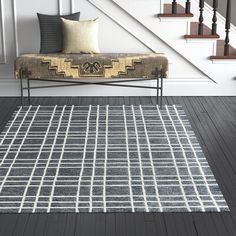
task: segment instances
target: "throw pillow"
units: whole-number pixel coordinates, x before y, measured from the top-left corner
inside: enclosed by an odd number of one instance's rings
[[[62,30],[62,26],[61,17],[71,20],[78,21],[80,16],[80,12],[79,12],[69,15],[59,16],[61,15],[46,15],[38,13],[37,13],[39,21],[41,38],[41,42],[40,53],[52,53],[61,52],[62,50],[63,44],[62,40],[63,40]]]
[[[98,32],[99,20],[98,18],[93,20],[81,21],[73,21],[67,20],[62,18],[63,32],[63,52],[66,53],[99,53],[98,38]]]

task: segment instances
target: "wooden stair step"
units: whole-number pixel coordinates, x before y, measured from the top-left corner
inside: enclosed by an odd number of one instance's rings
[[[217,40],[216,50],[216,54],[215,56],[211,56],[210,59],[236,59],[236,49],[234,47],[230,46],[229,51],[230,51],[230,55],[228,56],[224,56],[224,40]]]
[[[177,13],[175,14],[172,13],[172,4],[164,4],[164,13],[162,13],[158,14],[158,17],[193,17],[193,14],[191,13],[187,14],[186,12],[185,14],[185,9],[182,5],[178,4],[177,5]]]
[[[212,35],[211,29],[208,26],[204,25],[203,28],[203,35],[199,35],[198,32],[198,22],[191,22],[190,27],[190,35],[184,35],[184,38],[187,39],[195,39],[214,38],[212,39],[216,38],[216,39],[221,37],[217,34]]]

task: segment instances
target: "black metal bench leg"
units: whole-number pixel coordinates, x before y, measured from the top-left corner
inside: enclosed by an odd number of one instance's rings
[[[31,102],[30,89],[30,79],[27,79],[27,83],[28,97],[28,103],[30,106]]]
[[[163,102],[163,70],[161,73],[161,88],[160,86],[161,92],[160,103],[160,107],[162,110]]]
[[[158,76],[156,80],[157,84],[156,91],[157,92],[156,103],[158,106],[159,104],[159,78]]]
[[[23,90],[23,80],[24,79],[20,78],[20,83],[21,97],[21,106],[23,107],[24,106],[23,101],[23,95],[24,97]]]

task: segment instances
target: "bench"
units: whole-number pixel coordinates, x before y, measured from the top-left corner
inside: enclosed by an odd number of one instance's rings
[[[93,54],[67,54],[60,53],[56,54],[25,54],[18,57],[15,62],[15,78],[20,80],[21,92],[21,102],[23,107],[24,95],[24,90],[28,90],[28,101],[30,105],[30,90],[35,89],[68,86],[78,86],[91,84],[96,85],[131,87],[135,88],[156,89],[157,93],[157,104],[159,104],[159,96],[160,98],[160,104],[162,107],[163,87],[163,79],[167,78],[168,66],[168,61],[164,54],[154,53],[140,54],[128,53],[115,53]],[[63,82],[63,85],[55,85],[31,86],[29,82],[34,80],[40,81]],[[126,82],[133,82],[142,81],[146,80],[156,80],[156,86],[144,86],[124,84]],[[28,81],[25,86],[25,80]]]

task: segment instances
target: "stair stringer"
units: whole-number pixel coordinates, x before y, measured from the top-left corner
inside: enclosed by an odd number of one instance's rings
[[[176,57],[182,59],[182,63],[186,63],[188,66],[193,64],[188,61],[180,54],[175,52],[175,50],[169,46],[169,45],[162,41],[154,34],[141,24],[131,17],[121,9],[113,2],[109,0],[86,0],[92,5],[131,35],[145,46],[149,50],[153,52],[164,52],[159,49],[161,48],[160,44],[164,45],[168,52],[164,51],[167,55],[170,60],[170,75],[168,80],[165,80],[165,95],[179,95],[183,96],[194,95],[214,95],[215,91],[210,91],[214,86],[216,89],[216,83],[204,74],[198,69],[194,66],[191,67],[199,72],[199,75],[194,77],[181,72],[181,76],[175,76],[172,70],[175,65],[174,71],[178,70],[175,64]],[[149,94],[154,96],[156,95],[155,91],[150,91]],[[195,89],[197,85],[202,88],[200,91]],[[144,82],[155,86],[155,82],[148,82]],[[184,68],[182,65],[182,69]]]
[[[123,0],[111,0],[117,7],[121,9],[139,24],[144,27],[156,37],[163,41],[171,48],[181,55],[187,60],[210,78],[218,84],[214,85],[203,86],[199,84],[199,86],[194,86],[199,95],[236,95],[236,81],[234,80],[235,74],[235,65],[233,61],[226,61],[219,63],[212,62],[209,58],[215,51],[215,41],[210,40],[200,40],[193,43],[188,43],[181,37],[188,33],[188,21],[168,22],[160,22],[156,16],[159,10],[158,5],[154,0],[148,2],[136,0],[131,2]],[[195,15],[192,20],[196,22],[198,15],[198,5],[194,1],[192,5],[192,10]],[[218,23],[218,31],[222,39],[224,36],[224,25],[221,19]],[[205,24],[209,26],[209,21],[211,24],[211,19],[210,12],[205,12]],[[233,29],[231,33],[231,39],[235,38],[236,34]],[[142,9],[142,14],[137,10],[138,9]]]

